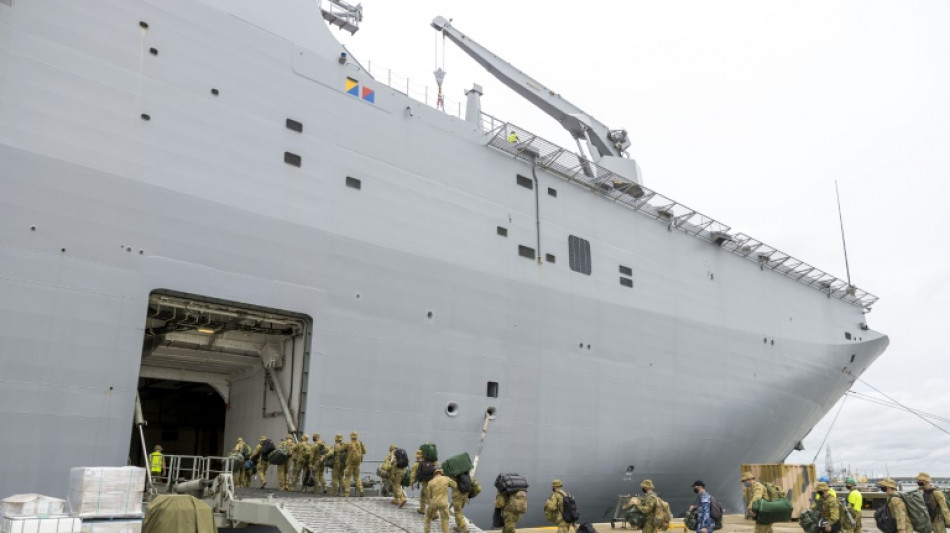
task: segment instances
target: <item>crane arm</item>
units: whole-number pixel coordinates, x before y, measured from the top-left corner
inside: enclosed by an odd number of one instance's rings
[[[588,141],[599,153],[600,157],[608,156],[623,157],[630,144],[625,130],[611,130],[559,95],[539,82],[502,59],[456,29],[444,17],[438,16],[431,22],[432,27],[441,32],[499,80],[560,123],[575,139]]]

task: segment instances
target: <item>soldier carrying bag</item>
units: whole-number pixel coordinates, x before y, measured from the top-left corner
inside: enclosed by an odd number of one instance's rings
[[[525,490],[529,487],[528,483],[524,477],[515,473],[504,473],[497,476],[494,485],[499,492],[506,494],[510,494],[521,490]]]
[[[817,509],[810,509],[801,513],[799,517],[799,525],[801,526],[805,533],[818,533],[818,525],[821,518],[820,511]]]
[[[665,531],[669,529],[670,524],[672,517],[668,502],[656,496],[657,499],[654,517],[654,526],[661,531]]]
[[[434,476],[435,470],[436,470],[435,463],[427,461],[423,461],[419,463],[416,475],[417,480],[421,482],[427,482],[431,480]]]
[[[897,533],[897,526],[896,519],[890,515],[889,505],[886,504],[875,510],[874,517],[877,528],[883,533]]]
[[[916,533],[933,533],[932,525],[926,503],[921,492],[917,491],[903,493],[898,493],[897,497],[901,498],[907,509],[907,513],[913,528]]]

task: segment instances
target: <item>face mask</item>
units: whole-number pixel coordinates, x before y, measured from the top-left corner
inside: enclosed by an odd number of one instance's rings
[[[849,491],[854,489],[854,486],[850,485],[846,485],[846,489],[849,490]]]
[[[825,494],[824,492],[820,492],[816,493],[818,494],[820,498],[824,498]]]
[[[694,493],[699,493],[699,489],[698,487],[694,487],[693,489]]]
[[[647,488],[643,487],[641,487],[641,491],[644,493],[648,492],[647,491]]]
[[[919,481],[917,481],[917,485],[920,487],[923,487],[925,484],[925,482]]]
[[[751,485],[751,481],[746,481],[742,484],[746,487],[750,487]]]

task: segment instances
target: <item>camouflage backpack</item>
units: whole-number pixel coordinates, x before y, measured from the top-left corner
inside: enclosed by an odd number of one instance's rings
[[[506,506],[506,510],[512,513],[521,515],[527,513],[527,496],[526,491],[522,490],[513,494],[508,498],[508,502]]]
[[[770,482],[763,483],[766,490],[765,499],[768,501],[774,501],[786,498],[786,492],[780,487]]]
[[[655,528],[661,531],[665,531],[669,529],[672,516],[668,502],[656,496],[656,505],[654,517],[654,524]]]

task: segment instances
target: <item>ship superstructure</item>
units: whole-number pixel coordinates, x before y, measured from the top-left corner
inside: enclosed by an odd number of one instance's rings
[[[351,28],[359,17],[305,0],[253,1],[0,0],[0,428],[0,494],[31,491],[61,496],[70,466],[122,464],[140,459],[140,444],[130,440],[137,393],[149,422],[145,438],[173,453],[221,454],[241,435],[248,440],[302,430],[325,437],[358,430],[371,455],[382,457],[391,442],[407,448],[433,440],[445,454],[474,450],[487,412],[492,420],[478,468],[483,486],[499,471],[519,471],[540,488],[556,477],[568,484],[584,510],[604,509],[649,476],[675,506],[688,502],[688,483],[699,476],[726,501],[737,503],[737,465],[782,460],[887,345],[887,337],[868,328],[864,313],[875,297],[645,187],[627,158],[618,166],[565,150],[510,123],[477,113],[468,122],[426,106],[374,79],[335,40],[324,21]],[[472,501],[476,523],[486,523],[491,497]],[[706,390],[703,409],[685,390]],[[540,522],[540,506],[534,504],[529,520]]]

